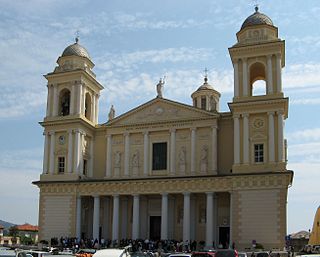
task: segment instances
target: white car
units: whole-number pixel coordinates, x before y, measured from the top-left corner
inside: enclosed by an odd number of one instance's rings
[[[101,249],[103,250],[99,250],[91,257],[132,257],[127,249]]]

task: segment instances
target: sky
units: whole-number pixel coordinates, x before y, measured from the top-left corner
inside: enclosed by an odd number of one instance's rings
[[[236,43],[236,35],[245,19],[254,12],[254,6],[257,2],[261,12],[267,14],[279,29],[279,36],[286,41],[286,66],[283,70],[283,88],[285,95],[289,97],[289,115],[285,127],[285,137],[288,141],[288,169],[294,170],[294,180],[288,194],[288,213],[287,232],[291,233],[311,229],[315,213],[320,203],[320,191],[319,187],[320,173],[320,30],[317,26],[320,22],[320,1],[314,0],[295,1],[289,0],[187,0],[76,0],[0,0],[0,197],[0,219],[17,224],[29,223],[38,224],[38,207],[39,189],[30,183],[38,180],[42,170],[43,148],[44,141],[43,128],[38,124],[45,116],[47,90],[46,81],[43,75],[53,71],[56,61],[66,47],[74,42],[76,31],[79,31],[80,42],[88,51],[95,65],[94,71],[98,80],[105,88],[101,93],[99,105],[99,123],[106,122],[109,109],[113,103],[117,116],[154,98],[156,94],[156,85],[160,77],[166,76],[166,83],[164,89],[164,97],[187,104],[192,104],[190,95],[202,84],[205,67],[208,71],[209,83],[221,93],[220,111],[229,111],[227,103],[232,101],[233,93],[233,69],[227,49]]]

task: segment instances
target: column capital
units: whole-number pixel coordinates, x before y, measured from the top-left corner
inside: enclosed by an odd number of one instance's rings
[[[170,195],[166,192],[160,194],[163,196],[167,196]]]
[[[46,131],[44,131],[43,134],[44,136],[48,136],[50,133]]]
[[[133,197],[139,197],[141,195],[139,194],[132,194]]]
[[[276,53],[276,57],[279,58],[281,58],[281,53]]]
[[[249,116],[249,114],[247,113],[245,113],[240,115],[244,118],[248,118]]]
[[[283,110],[279,110],[278,112],[277,110],[277,115],[284,115],[284,111]]]
[[[270,115],[274,115],[276,113],[274,111],[270,111],[266,113],[269,115],[270,117]]]
[[[51,137],[51,135],[55,135],[55,131],[49,131],[48,133]]]
[[[105,138],[107,139],[111,138],[110,139],[112,138],[112,134],[109,134],[105,135]]]
[[[214,193],[215,192],[205,192],[205,193],[207,196],[210,195],[208,196],[212,195],[213,197]]]
[[[120,195],[118,194],[113,194],[112,196],[115,198],[119,198]]]
[[[71,134],[75,131],[73,129],[69,129],[66,131],[70,134]]]
[[[147,130],[145,130],[141,133],[144,135],[149,135],[149,131]]]
[[[218,126],[216,125],[211,126],[212,129],[218,129]]]
[[[235,119],[239,119],[241,115],[239,114],[233,114],[233,118]]]
[[[92,197],[95,198],[100,198],[100,195],[98,194],[93,194]]]
[[[268,60],[272,60],[271,59],[273,55],[274,54],[268,54],[267,57]]]
[[[232,59],[232,61],[233,65],[238,64],[239,60],[239,58],[236,58]]]
[[[247,57],[244,57],[240,59],[245,63],[246,63],[248,58]]]
[[[197,129],[197,127],[192,127],[191,126],[190,131],[196,131]]]
[[[186,196],[190,196],[192,194],[189,192],[183,192],[183,195]]]
[[[127,131],[123,133],[124,137],[126,137],[130,135],[130,132]]]
[[[176,128],[171,128],[169,129],[170,133],[175,133],[176,132]]]

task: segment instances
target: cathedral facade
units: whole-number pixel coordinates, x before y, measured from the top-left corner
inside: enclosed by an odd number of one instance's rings
[[[283,248],[285,244],[287,191],[293,180],[293,172],[286,169],[286,142],[284,138],[284,121],[288,115],[288,101],[283,92],[281,71],[285,64],[285,42],[278,37],[278,30],[269,17],[257,10],[244,21],[237,35],[237,43],[228,49],[234,69],[234,98],[229,104],[230,112],[219,112],[219,94],[209,83],[206,76],[203,83],[192,95],[192,106],[167,99],[162,96],[162,80],[157,86],[157,97],[117,117],[110,110],[108,122],[98,124],[99,96],[103,87],[97,80],[92,70],[94,65],[87,51],[78,41],[67,47],[57,61],[57,67],[46,75],[48,91],[46,118],[41,122],[45,138],[43,170],[39,181],[33,182],[40,188],[39,211],[39,240],[49,240],[53,237],[103,238],[117,241],[123,239],[173,239],[187,241],[204,241],[207,246],[235,244],[238,250],[251,247],[253,243],[260,243],[266,248]],[[257,80],[265,81],[265,90],[263,94],[255,95],[254,84]]]

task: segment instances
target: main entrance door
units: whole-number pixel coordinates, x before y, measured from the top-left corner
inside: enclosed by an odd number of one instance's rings
[[[152,240],[160,240],[161,234],[161,216],[150,216],[150,229],[149,233],[151,241]]]
[[[223,248],[228,248],[229,244],[229,242],[230,228],[228,227],[219,227],[219,244],[222,244]]]

